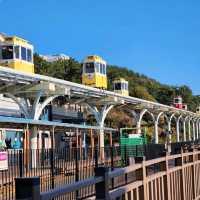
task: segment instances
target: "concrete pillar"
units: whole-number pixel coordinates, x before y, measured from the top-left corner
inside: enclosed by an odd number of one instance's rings
[[[196,121],[196,139],[198,139],[199,132],[198,121]]]
[[[137,134],[141,134],[141,124],[142,123],[138,122],[136,123],[137,133]]]
[[[199,133],[198,138],[200,138],[200,122],[198,121],[199,132],[198,135]]]
[[[159,140],[158,135],[158,122],[156,120],[154,123],[155,136],[154,134],[155,142],[155,144],[158,144]]]
[[[187,122],[183,121],[183,141],[184,141],[188,140],[186,138],[186,123]]]
[[[99,138],[99,142],[100,154],[101,160],[104,160],[104,156],[105,158],[104,153],[104,130],[101,129],[100,131]]]
[[[189,141],[191,141],[191,124],[189,119],[188,121],[188,129]]]
[[[97,123],[100,127],[101,128],[99,132],[99,147],[101,151],[100,154],[102,159],[104,159],[104,132],[103,127],[104,129],[104,122],[106,118],[106,117],[109,112],[113,107],[115,105],[105,105],[99,110],[95,105],[94,107],[89,105],[88,106],[89,110],[93,113]]]
[[[177,135],[176,136],[176,141],[179,142],[180,140],[180,130],[179,125],[180,121],[178,120],[177,119],[176,126],[176,131]]]
[[[31,155],[32,164],[32,168],[36,168],[37,164],[37,151],[36,153],[37,147],[37,132],[38,134],[37,126],[33,126],[31,129],[30,143]]]
[[[31,130],[31,134],[30,141],[31,139],[30,146],[31,144],[31,149],[37,149],[37,132],[38,134],[37,126],[33,126]]]
[[[194,121],[192,121],[193,129],[193,141],[196,139],[195,134],[195,125]]]
[[[170,133],[168,137],[169,137],[169,143],[171,143],[171,135],[172,137],[171,130],[171,121],[169,121],[168,124],[168,129],[169,133]]]

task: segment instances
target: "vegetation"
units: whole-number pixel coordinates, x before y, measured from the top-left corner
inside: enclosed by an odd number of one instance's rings
[[[184,103],[188,104],[188,110],[195,111],[197,106],[200,102],[200,97],[192,95],[192,90],[188,86],[184,85],[178,87],[162,84],[157,81],[146,76],[135,72],[134,71],[124,67],[120,67],[111,65],[108,65],[108,69],[107,72],[109,80],[108,81],[108,89],[112,91],[112,82],[115,78],[122,77],[129,81],[129,90],[130,96],[132,96],[144,99],[161,103],[168,105],[172,104],[172,101],[175,96],[178,95],[182,96]],[[81,63],[72,58],[68,60],[59,60],[55,62],[50,63],[41,58],[37,53],[34,56],[35,69],[36,73],[55,77],[74,82],[81,83],[81,69],[82,71]]]

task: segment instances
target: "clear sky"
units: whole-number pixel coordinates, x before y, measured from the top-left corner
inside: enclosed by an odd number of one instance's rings
[[[103,57],[109,63],[127,67],[156,79],[163,83],[178,85],[185,84],[191,87],[195,94],[200,94],[200,81],[199,77],[200,71],[200,0],[133,0],[0,0],[0,31],[12,35],[19,35],[32,42],[35,47],[35,51],[41,54],[45,54],[64,53],[81,61],[87,54],[97,54]]]

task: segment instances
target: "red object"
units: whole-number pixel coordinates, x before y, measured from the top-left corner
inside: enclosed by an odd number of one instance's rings
[[[183,105],[181,104],[174,104],[174,107],[180,109],[184,108],[183,107]]]

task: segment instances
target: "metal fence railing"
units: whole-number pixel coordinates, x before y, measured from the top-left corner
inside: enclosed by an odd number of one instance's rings
[[[108,167],[101,167],[95,168],[95,176],[88,178],[84,180],[69,184],[66,184],[59,188],[44,192],[37,190],[37,186],[32,184],[30,187],[34,192],[34,197],[33,200],[40,199],[42,200],[63,199],[73,200],[78,199],[83,199],[85,198],[80,196],[80,191],[94,186],[95,190],[90,199],[124,199],[147,200],[145,199],[154,200],[175,200],[179,199],[181,200],[200,199],[200,184],[199,180],[200,172],[200,145],[194,145],[181,148],[181,154],[169,155],[167,152],[166,155],[159,158],[153,159],[147,161],[138,157],[136,160],[136,164],[110,171]],[[154,165],[159,166],[159,170],[155,171],[148,170]],[[118,183],[113,189],[111,180]],[[22,183],[24,184],[24,180],[18,180],[18,185]],[[19,194],[22,189],[18,186],[18,194]],[[17,196],[17,200],[23,197],[19,195]],[[69,195],[75,193],[74,197]],[[39,178],[36,178],[38,181],[39,186]],[[29,198],[33,196],[29,194]],[[123,179],[123,182],[118,180]],[[25,180],[26,182],[31,180]]]
[[[155,158],[161,157],[165,151],[165,145],[147,144],[149,145],[143,145],[123,147],[121,146],[106,147],[102,149],[96,148],[68,148],[23,150],[7,150],[8,156],[8,169],[6,170],[0,171],[0,200],[10,200],[15,199],[15,178],[22,177],[31,177],[40,176],[40,188],[41,192],[45,192],[57,188],[64,186],[62,185],[70,184],[90,178],[94,176],[94,169],[101,166],[110,167],[110,170],[115,170],[116,168],[125,167],[130,164],[132,164],[132,160],[138,157],[144,157],[148,160]],[[93,195],[95,191],[94,186],[88,186],[87,188],[81,189],[78,193],[78,197],[82,198]],[[120,182],[120,178],[119,181],[111,180],[113,189]],[[69,199],[77,196],[77,191],[69,194],[72,196]],[[182,146],[175,143],[176,149]],[[156,167],[150,169],[156,171]],[[131,177],[128,175],[127,180]]]

